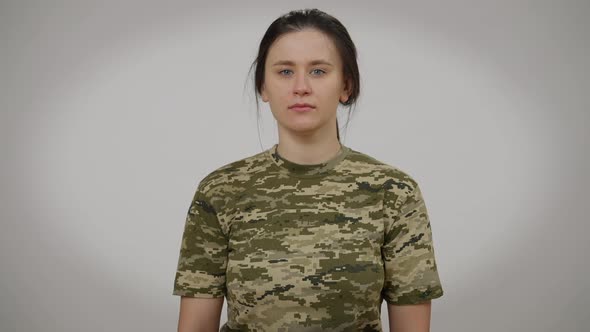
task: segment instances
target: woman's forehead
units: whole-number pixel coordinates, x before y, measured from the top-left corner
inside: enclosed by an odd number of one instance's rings
[[[302,30],[304,31],[291,32],[279,37],[270,48],[268,57],[272,64],[279,62],[291,62],[291,64],[315,64],[312,62],[324,61],[334,65],[337,60],[337,54],[333,43],[329,37],[319,31],[313,30]]]
[[[305,61],[300,61],[302,64],[311,65],[319,65],[336,66],[330,60],[326,59],[312,59],[314,60],[310,60],[305,63]],[[295,66],[297,65],[299,61],[287,60],[289,59],[285,60],[279,60],[274,62],[269,65],[273,66],[277,66],[281,65],[288,66]]]

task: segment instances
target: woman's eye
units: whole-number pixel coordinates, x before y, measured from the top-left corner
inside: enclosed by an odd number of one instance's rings
[[[320,71],[322,73],[327,73],[323,70],[319,69],[315,69],[311,71],[314,72]],[[285,72],[290,71],[292,70],[286,69],[284,70],[279,71],[279,74],[283,74]]]

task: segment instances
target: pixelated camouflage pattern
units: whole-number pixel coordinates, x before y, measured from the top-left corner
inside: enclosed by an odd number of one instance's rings
[[[276,144],[265,151],[223,166],[210,173],[200,181],[187,215],[173,291],[174,295],[209,298],[226,296],[228,320],[219,331],[381,331],[381,305],[383,300],[396,305],[417,304],[443,295],[434,254],[430,222],[423,197],[416,181],[403,171],[343,145],[338,154],[325,163],[313,165],[299,165],[276,154]]]

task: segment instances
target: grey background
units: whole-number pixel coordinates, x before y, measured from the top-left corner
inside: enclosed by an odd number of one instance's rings
[[[226,163],[260,152],[277,141],[276,126],[266,103],[261,109],[262,117],[258,122],[248,72],[263,32],[276,17],[294,8],[317,7],[337,17],[347,27],[358,49],[361,74],[361,98],[347,128],[345,115],[341,119],[341,136],[346,145],[407,171],[420,183],[429,210],[436,254],[445,295],[433,302],[432,331],[587,331],[589,322],[588,209],[589,168],[590,5],[588,1],[367,1],[316,1],[286,2],[106,1],[3,1],[0,6],[0,139],[1,143],[0,240],[0,331],[171,331],[176,329],[179,298],[171,295],[185,215],[198,181],[209,172]],[[386,308],[383,304],[383,328],[388,331]]]

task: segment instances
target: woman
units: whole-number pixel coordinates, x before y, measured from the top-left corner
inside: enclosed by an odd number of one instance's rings
[[[187,215],[173,293],[181,296],[179,331],[217,331],[224,297],[228,299],[228,321],[220,331],[381,331],[381,306],[383,299],[387,301],[391,331],[428,331],[430,323],[430,300],[443,295],[435,260],[429,219],[421,192],[415,180],[403,171],[343,145],[340,141],[337,119],[337,104],[349,106],[356,102],[360,89],[355,47],[347,31],[338,20],[318,10],[291,11],[273,22],[262,39],[256,62],[255,81],[256,91],[269,105],[278,126],[279,142],[265,151],[219,167],[200,181]]]

